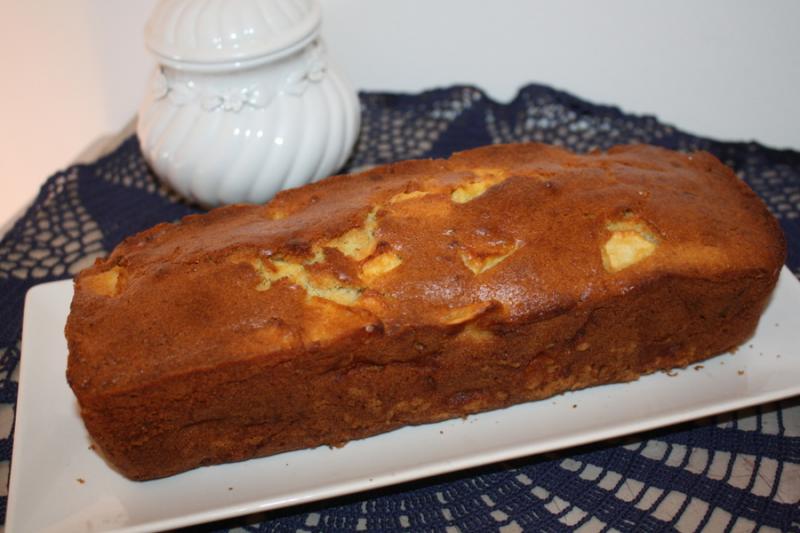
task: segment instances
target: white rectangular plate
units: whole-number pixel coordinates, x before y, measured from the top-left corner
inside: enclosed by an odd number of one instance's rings
[[[671,376],[661,372],[633,383],[597,387],[545,400],[447,422],[407,428],[351,443],[340,449],[317,448],[234,464],[206,467],[158,481],[131,482],[112,470],[92,451],[73,396],[65,381],[67,350],[63,332],[72,294],[71,281],[37,285],[27,294],[22,345],[22,360],[6,530],[11,532],[142,531],[172,528],[301,503],[637,432],[795,395],[800,393],[800,282],[784,267],[776,292],[753,338],[734,354],[725,354]]]

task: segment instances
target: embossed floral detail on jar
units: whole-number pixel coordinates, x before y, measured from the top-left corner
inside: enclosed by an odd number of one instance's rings
[[[229,112],[239,112],[246,107],[261,109],[267,107],[281,91],[294,96],[300,96],[305,93],[311,83],[319,83],[324,79],[327,72],[324,47],[316,41],[303,54],[303,67],[288,75],[280,86],[268,88],[255,84],[241,88],[231,88],[215,91],[200,87],[192,81],[171,81],[163,67],[157,70],[152,81],[151,91],[155,100],[166,98],[176,105],[184,105],[197,101],[202,109],[211,112],[219,109]]]
[[[230,89],[220,94],[207,93],[202,96],[200,104],[203,109],[207,111],[212,111],[220,108],[226,111],[239,112],[243,107],[248,106],[257,109],[265,108],[271,102],[275,95],[274,92],[264,91],[256,85],[240,89]]]
[[[162,68],[158,68],[153,76],[151,84],[151,91],[154,98],[158,100],[167,96],[169,89],[169,84]]]
[[[287,93],[294,95],[300,95],[304,93],[311,82],[320,82],[325,76],[327,69],[327,65],[325,59],[325,52],[321,43],[317,41],[305,51],[305,68],[289,76],[287,80],[285,89]]]

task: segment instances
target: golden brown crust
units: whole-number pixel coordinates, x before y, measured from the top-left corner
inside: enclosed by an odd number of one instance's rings
[[[70,352],[68,375],[90,432],[122,471],[135,478],[157,477],[196,466],[324,443],[338,443],[406,424],[440,419],[537,398],[597,383],[632,379],[644,372],[687,364],[741,344],[752,331],[782,266],[786,247],[779,226],[756,195],[713,156],[705,153],[683,154],[648,146],[621,146],[604,153],[578,155],[539,143],[491,146],[459,153],[447,160],[407,161],[283,192],[266,206],[231,206],[156,227],[125,240],[109,257],[79,275],[67,329]],[[206,441],[213,435],[219,445],[186,452],[189,437]],[[150,406],[137,426],[116,415]],[[298,380],[315,384],[317,397],[296,389]],[[254,386],[269,389],[253,406]],[[346,412],[354,420],[335,425]],[[306,429],[292,429],[301,418]]]

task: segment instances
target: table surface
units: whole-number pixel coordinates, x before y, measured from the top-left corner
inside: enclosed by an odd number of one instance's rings
[[[478,0],[403,1],[323,0],[323,35],[331,51],[358,89],[412,91],[458,83],[476,84],[497,100],[509,100],[520,86],[530,82],[545,83],[594,102],[617,105],[627,112],[652,114],[691,133],[727,140],[755,140],[771,146],[800,149],[800,105],[795,88],[800,84],[800,35],[795,24],[800,18],[800,3],[784,0],[761,3],[681,0],[655,5],[628,0],[560,2],[556,1],[496,0],[490,5]],[[24,207],[49,175],[70,163],[100,136],[118,131],[134,117],[153,63],[143,47],[142,27],[156,0],[90,0],[19,2],[0,0],[4,15],[0,20],[0,62],[6,70],[5,82],[0,87],[0,227]]]

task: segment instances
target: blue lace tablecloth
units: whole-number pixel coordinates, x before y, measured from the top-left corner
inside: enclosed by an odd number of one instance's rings
[[[210,525],[209,530],[243,528],[247,531],[497,531],[508,533],[523,531],[800,531],[800,402],[796,399],[635,436],[622,442],[612,442],[504,463],[379,490]],[[623,143],[644,142],[681,150],[708,150],[737,172],[765,201],[781,223],[789,244],[788,265],[796,275],[800,272],[800,152],[771,150],[755,143],[723,143],[686,134],[651,117],[630,116],[612,107],[594,105],[546,87],[526,86],[510,104],[497,104],[476,88],[460,86],[413,95],[362,93],[363,126],[355,152],[343,171],[403,159],[447,156],[454,151],[491,143],[538,140],[582,151]],[[6,479],[11,458],[24,294],[33,284],[68,278],[134,232],[200,210],[181,201],[160,185],[146,165],[133,136],[107,156],[90,165],[74,166],[49,178],[34,203],[0,242],[0,477]],[[7,491],[0,498],[0,518],[4,521]]]

